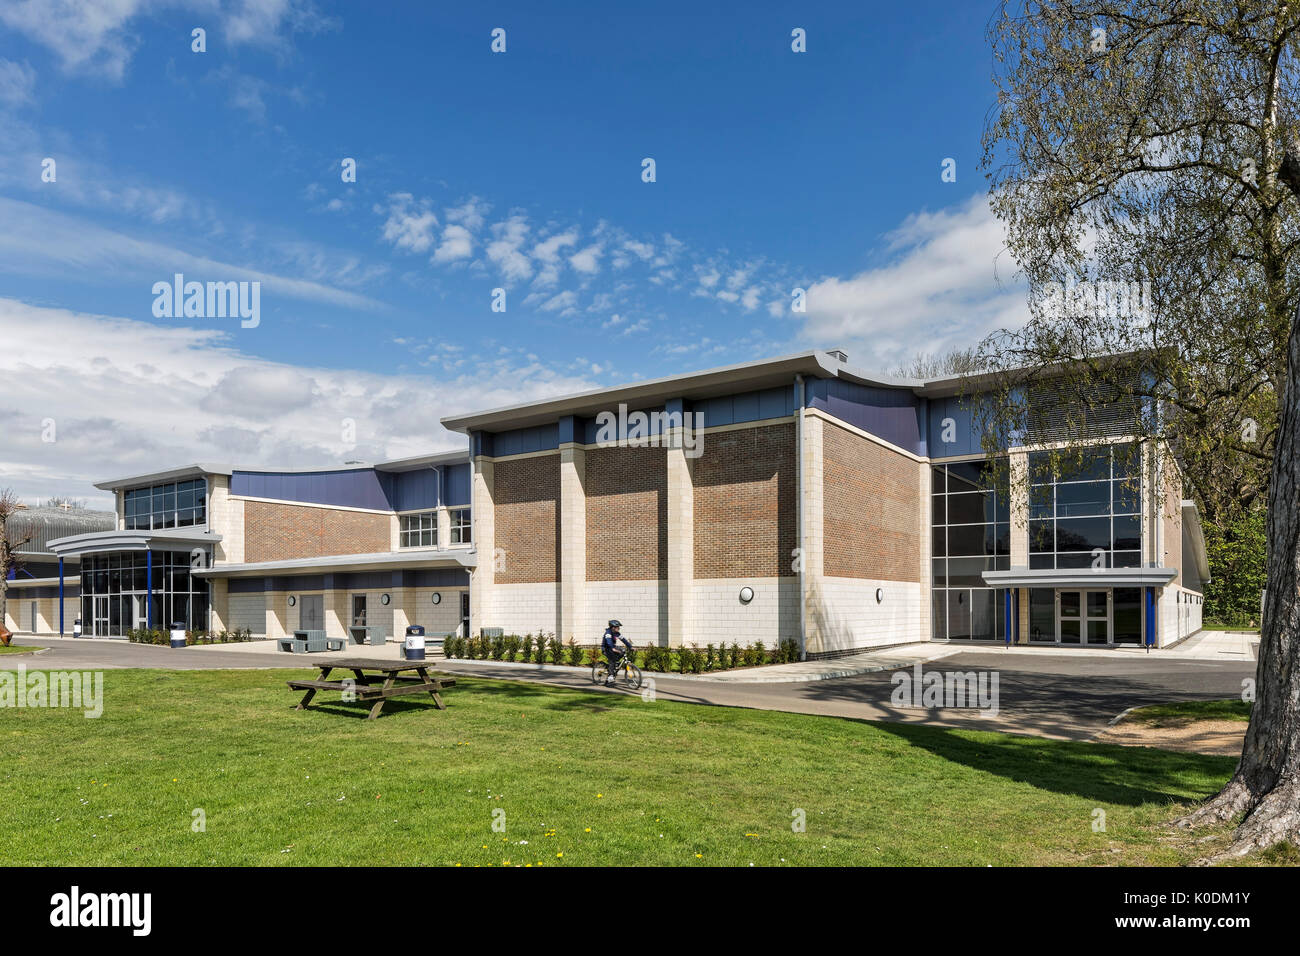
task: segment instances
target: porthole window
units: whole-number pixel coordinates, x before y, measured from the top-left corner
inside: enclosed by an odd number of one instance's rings
[[[743,604],[748,604],[754,599],[754,592],[752,588],[747,585],[740,590],[739,595],[740,602]]]
[[[431,600],[434,605],[440,604],[442,600],[441,594],[437,592],[434,592],[431,597]]]

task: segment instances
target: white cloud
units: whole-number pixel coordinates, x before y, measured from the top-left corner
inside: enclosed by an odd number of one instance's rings
[[[459,224],[449,224],[444,228],[441,242],[434,254],[433,261],[437,263],[447,263],[467,258],[472,254],[473,240],[470,230]]]
[[[262,307],[268,309],[268,293],[367,311],[382,309],[386,306],[370,298],[319,282],[253,269],[130,236],[94,225],[84,219],[44,209],[35,205],[0,197],[0,272],[44,278],[60,282],[75,281],[81,273],[111,277],[118,281],[141,281],[142,315],[152,304],[151,283],[170,278],[175,271],[197,281],[258,281],[262,283]],[[281,254],[292,257],[294,251],[287,249]]]
[[[402,375],[389,370],[304,368],[251,356],[232,346],[234,338],[214,329],[154,324],[38,306],[0,297],[0,354],[0,380],[6,382],[0,405],[4,429],[0,450],[1,482],[29,501],[58,494],[87,498],[103,506],[108,501],[90,485],[95,481],[200,461],[283,467],[328,466],[348,459],[381,460],[465,446],[463,437],[445,432],[438,418],[471,407],[492,407],[590,389],[596,384],[584,374],[562,374],[530,357],[507,356],[466,366],[453,376]],[[356,422],[357,444],[342,443],[342,420]],[[56,441],[42,442],[43,421],[53,418]],[[75,383],[75,387],[51,387],[51,383]]]
[[[399,249],[418,253],[427,251],[433,243],[438,221],[428,199],[415,200],[411,193],[396,193],[388,196],[387,218],[382,227],[382,237]],[[384,213],[384,207],[376,206],[374,211]]]
[[[510,282],[526,280],[534,273],[529,259],[520,249],[527,237],[529,229],[525,216],[517,214],[504,221],[493,224],[491,230],[495,238],[487,246],[487,256],[500,270],[505,279]]]
[[[11,61],[0,57],[0,104],[11,106],[20,106],[31,102],[36,79],[36,72],[28,64]]]
[[[1021,285],[998,282],[1016,267],[1006,252],[1002,224],[988,211],[986,198],[978,195],[962,204],[935,212],[913,214],[886,238],[890,261],[845,279],[831,276],[807,286],[807,307],[802,336],[814,345],[847,347],[865,367],[885,368],[920,352],[937,353],[974,344],[993,329],[1021,325],[1029,317]],[[773,301],[770,311],[788,314]]]
[[[575,271],[585,274],[592,275],[599,271],[599,260],[603,252],[603,244],[595,243],[584,248],[569,258],[570,264]]]
[[[65,71],[99,74],[119,83],[139,42],[130,25],[140,16],[178,7],[217,17],[231,46],[247,44],[284,50],[289,33],[317,32],[338,27],[338,21],[320,15],[310,0],[232,0],[223,4],[215,0],[10,0],[0,5],[0,22],[54,52]],[[181,38],[188,48],[188,33]]]

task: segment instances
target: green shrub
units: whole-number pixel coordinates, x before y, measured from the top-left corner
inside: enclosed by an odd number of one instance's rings
[[[692,645],[690,656],[690,671],[697,674],[704,670],[705,660],[704,656],[700,651],[696,645]]]
[[[576,644],[574,638],[570,637],[568,640],[568,659],[567,663],[571,666],[581,666],[583,658],[583,649]]]
[[[520,660],[526,663],[531,661],[533,649],[533,638],[530,632],[525,636],[520,647]]]
[[[505,652],[505,638],[503,634],[500,636],[496,636],[491,639],[490,649],[491,657],[495,660],[499,661],[503,659]]]
[[[512,634],[504,638],[505,659],[512,662],[516,661],[520,649],[521,643],[520,638],[516,635]]]
[[[551,660],[552,663],[559,665],[563,663],[564,655],[564,649],[561,641],[556,635],[552,634],[548,641]]]
[[[733,642],[728,651],[729,666],[733,668],[739,666],[742,658],[741,651],[738,644]]]
[[[755,643],[754,647],[755,653],[755,664],[760,665],[768,663],[768,653],[762,641]]]
[[[716,649],[714,644],[708,643],[705,650],[705,668],[712,671],[716,665]]]

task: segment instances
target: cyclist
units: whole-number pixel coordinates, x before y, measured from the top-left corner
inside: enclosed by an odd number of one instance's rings
[[[607,686],[614,686],[616,673],[623,656],[623,651],[618,648],[618,642],[622,641],[629,652],[633,646],[620,634],[621,624],[618,620],[610,620],[602,639],[602,651],[608,663],[609,669],[605,684]]]

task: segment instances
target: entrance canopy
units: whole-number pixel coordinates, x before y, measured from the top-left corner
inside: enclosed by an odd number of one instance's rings
[[[47,545],[50,551],[60,558],[91,553],[121,551],[143,551],[186,550],[196,547],[207,548],[222,541],[222,535],[209,531],[201,531],[190,529],[166,529],[156,531],[134,530],[111,530],[65,537],[49,541]]]
[[[987,571],[981,574],[985,583],[993,587],[1030,588],[1102,588],[1125,587],[1162,587],[1170,583],[1177,575],[1177,569],[1161,567],[1140,568],[1076,569],[1055,569],[1033,570],[1018,568],[1002,571]]]
[[[286,560],[247,563],[225,564],[193,572],[198,576],[208,578],[243,578],[297,572],[319,571],[330,572],[376,571],[438,568],[473,568],[477,562],[477,551],[458,549],[411,549],[406,551],[335,555]]]

